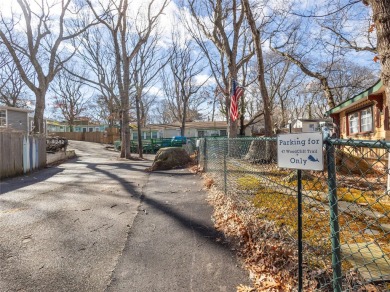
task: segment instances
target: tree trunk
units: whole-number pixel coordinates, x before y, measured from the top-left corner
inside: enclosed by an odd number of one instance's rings
[[[141,126],[142,128],[140,109],[140,103],[138,94],[137,93],[136,100],[136,111],[137,121],[138,145],[139,158],[143,158],[143,150],[142,139],[141,134],[142,136]]]
[[[284,101],[282,97],[280,97],[280,102],[281,112],[282,118],[281,125],[280,125],[282,128],[286,126],[287,124],[286,117],[286,113]]]
[[[122,137],[121,154],[121,158],[131,159],[130,146],[130,141],[129,114],[128,110],[129,106],[129,102],[128,97],[126,101],[126,99],[122,101],[123,107],[124,109],[122,113]]]
[[[36,104],[34,116],[34,129],[31,130],[35,133],[43,133],[45,132],[44,123],[45,100],[46,90],[40,90],[39,93],[35,93],[36,99]]]
[[[252,13],[250,5],[248,0],[243,0],[244,10],[246,16],[251,29],[254,41],[254,45],[256,54],[256,58],[258,67],[258,79],[260,87],[260,90],[262,98],[264,110],[264,120],[265,136],[270,137],[272,134],[272,123],[270,105],[270,99],[268,93],[264,76],[265,72],[263,55],[261,43],[260,30],[256,28],[256,23]]]
[[[367,5],[368,3],[371,7],[373,12],[373,18],[375,26],[377,33],[377,47],[378,55],[381,65],[381,78],[383,83],[386,87],[386,94],[387,106],[390,106],[390,0],[364,0],[363,3]]]
[[[240,130],[239,132],[240,136],[245,136],[245,127],[246,129],[244,121],[244,115],[241,115],[240,118]],[[243,110],[242,107],[241,110]]]
[[[181,135],[182,137],[185,136],[185,130],[186,122],[187,108],[187,104],[185,101],[183,108],[182,122],[181,129]]]

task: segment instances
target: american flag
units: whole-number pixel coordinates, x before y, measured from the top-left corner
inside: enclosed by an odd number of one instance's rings
[[[235,80],[233,80],[232,85],[232,94],[230,106],[230,115],[231,119],[233,122],[238,119],[238,99],[242,96],[243,92],[243,88],[238,86],[237,85]]]

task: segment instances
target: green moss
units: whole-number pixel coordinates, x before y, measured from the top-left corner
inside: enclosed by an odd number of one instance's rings
[[[244,176],[237,179],[237,185],[239,189],[244,190],[255,190],[259,188],[260,186],[260,179],[253,176],[247,175]]]

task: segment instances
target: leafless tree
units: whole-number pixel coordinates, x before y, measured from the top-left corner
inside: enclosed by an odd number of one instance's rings
[[[33,5],[27,0],[16,0],[17,3],[22,12],[19,14],[13,13],[9,18],[2,14],[0,16],[0,39],[2,40],[18,70],[22,80],[34,94],[36,99],[34,121],[34,132],[42,132],[46,95],[50,84],[54,78],[62,68],[67,61],[71,59],[75,50],[65,44],[90,27],[95,24],[82,17],[85,11],[83,6],[78,4],[82,3],[69,0],[58,1],[54,4],[50,4],[46,1],[34,1],[34,5],[38,7],[38,10],[32,10]],[[60,12],[58,16],[53,15],[53,9],[59,9]],[[29,72],[26,71],[31,68],[34,78],[30,78]],[[78,18],[74,18],[73,15],[78,15]],[[28,63],[26,68],[24,61]]]
[[[86,31],[79,36],[80,48],[78,53],[75,57],[88,68],[88,74],[81,76],[78,75],[72,70],[67,71],[71,74],[85,82],[98,93],[95,97],[95,105],[94,110],[100,118],[107,121],[109,127],[112,127],[121,121],[120,115],[121,109],[117,84],[115,57],[114,49],[112,43],[108,37],[108,32],[100,27],[96,26]]]
[[[261,33],[261,29],[256,23],[256,19],[252,11],[252,7],[249,2],[249,0],[242,0],[244,11],[250,27],[252,33],[256,57],[258,73],[257,77],[260,88],[262,98],[264,115],[264,122],[265,136],[272,136],[272,122],[271,115],[270,98],[268,93],[267,86],[265,79],[265,73],[263,52],[262,45]]]
[[[170,106],[167,99],[163,99],[159,101],[158,102],[158,106],[154,109],[155,113],[154,115],[156,118],[156,122],[162,124],[168,124],[173,122],[177,120],[176,119],[173,114],[174,112],[170,107]]]
[[[135,18],[131,22],[129,14],[134,7],[129,7],[129,0],[113,0],[92,2],[88,0],[88,3],[98,21],[106,28],[113,43],[115,64],[115,70],[120,100],[122,122],[121,137],[122,135],[121,158],[131,158],[130,149],[130,131],[129,127],[130,95],[130,64],[139,51],[143,44],[147,41],[158,22],[158,18],[163,12],[168,3],[166,0],[159,6],[155,0],[150,1],[146,6],[144,10],[140,9],[137,12]],[[129,43],[130,35],[137,36],[137,41]]]
[[[362,0],[363,3],[370,6],[372,10],[373,20],[375,25],[375,29],[377,38],[377,43],[376,47],[378,54],[378,58],[380,62],[381,66],[381,78],[383,83],[386,87],[386,96],[390,96],[390,0]],[[390,99],[387,99],[387,106],[390,106]]]
[[[351,1],[339,0],[329,1],[325,14],[314,11],[315,12],[305,15],[298,14],[301,16],[314,18],[320,21],[323,27],[332,32],[339,40],[339,46],[358,52],[366,51],[377,54],[374,58],[375,61],[379,61],[381,66],[381,78],[386,89],[386,96],[390,96],[390,0],[359,0]],[[349,31],[344,29],[344,23],[350,23],[355,22],[354,29]],[[356,23],[361,22],[363,29],[358,29]],[[390,100],[388,99],[387,104],[390,108]],[[370,9],[364,9],[363,5],[367,6]]]
[[[300,51],[299,46],[300,45],[305,42],[304,39],[305,38],[304,33],[298,31],[299,25],[296,25],[284,41],[279,44],[274,37],[270,47],[273,52],[278,54],[284,57],[288,61],[294,64],[305,74],[310,77],[318,80],[320,84],[325,96],[328,103],[329,108],[335,107],[335,102],[333,93],[328,78],[329,73],[333,65],[336,64],[336,60],[337,56],[333,53],[334,58],[332,58],[327,66],[325,71],[321,68],[316,67],[317,61],[313,58],[308,58],[304,51],[312,50],[312,48],[308,49],[306,47]]]
[[[63,117],[66,121],[70,128],[70,132],[73,132],[75,119],[87,110],[87,106],[89,98],[85,97],[86,92],[84,89],[86,86],[85,82],[79,79],[77,79],[67,71],[63,70],[56,76],[53,82],[51,88],[55,95],[53,96],[55,107],[59,109]]]
[[[243,34],[248,32],[244,20],[244,12],[239,1],[235,0],[230,1],[218,0],[214,1],[202,0],[187,0],[187,4],[192,18],[185,21],[187,28],[208,59],[211,69],[220,91],[224,96],[225,109],[230,109],[230,99],[231,95],[230,90],[232,86],[232,80],[238,80],[238,72],[241,67],[253,57],[254,53],[252,49],[245,55],[240,55],[239,45],[242,41]],[[237,131],[238,121],[232,121],[226,111],[226,115],[228,119],[228,137],[236,137]],[[214,47],[211,50],[209,45],[210,41]],[[212,53],[215,47],[217,54]],[[250,44],[247,45],[252,48]]]
[[[288,107],[297,91],[302,87],[305,77],[298,69],[293,67],[293,64],[282,57],[269,51],[266,55],[266,60],[265,69],[266,73],[265,77],[267,85],[269,89],[271,109],[273,113],[273,119],[278,128],[281,127],[285,127],[292,116],[288,109]],[[293,103],[297,106],[299,105]]]
[[[25,108],[32,104],[32,100],[31,100],[25,84],[21,78],[16,66],[12,59],[2,46],[0,46],[0,104],[3,104],[7,106]]]
[[[158,82],[157,78],[160,71],[168,62],[169,58],[163,54],[161,49],[158,43],[159,39],[159,35],[157,33],[150,37],[141,47],[138,53],[133,60],[130,65],[132,73],[131,78],[132,86],[133,90],[132,95],[135,100],[135,104],[138,138],[138,149],[139,157],[142,158],[143,154],[142,135],[141,128],[146,126],[147,117],[152,104],[156,101],[157,96],[150,93],[150,89]]]
[[[204,70],[207,66],[203,60],[203,55],[193,50],[193,44],[191,40],[182,40],[178,34],[173,33],[172,53],[171,53],[168,68],[170,69],[163,71],[162,77],[164,92],[175,119],[181,123],[181,135],[185,137],[185,127],[191,102],[196,102],[201,103],[205,100],[205,96],[203,94],[199,94],[204,84],[208,81],[209,77],[204,78],[204,80],[200,81],[201,74],[206,74]]]

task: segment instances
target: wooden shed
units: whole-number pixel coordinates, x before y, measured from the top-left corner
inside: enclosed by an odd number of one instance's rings
[[[30,132],[29,117],[29,113],[33,112],[32,110],[12,107],[2,106],[0,106],[0,127],[4,128],[8,128],[19,131],[26,132],[26,133]]]

